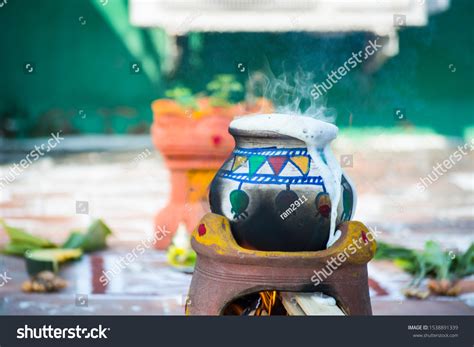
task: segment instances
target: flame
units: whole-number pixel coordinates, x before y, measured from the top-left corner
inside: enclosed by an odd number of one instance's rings
[[[255,316],[261,316],[264,311],[265,311],[267,315],[271,315],[271,313],[272,309],[276,302],[276,298],[277,292],[275,291],[262,291],[264,292],[259,292],[259,294],[262,304],[256,309]]]

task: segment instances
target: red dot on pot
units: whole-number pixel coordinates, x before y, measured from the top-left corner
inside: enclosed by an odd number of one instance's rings
[[[212,135],[212,140],[214,145],[217,146],[222,143],[222,137],[219,135],[214,135],[213,137]]]
[[[206,229],[205,225],[204,224],[200,224],[198,227],[198,232],[199,236],[201,236],[205,235],[207,230]]]
[[[369,241],[365,232],[363,231],[361,231],[361,233],[362,239],[365,244],[367,244]]]

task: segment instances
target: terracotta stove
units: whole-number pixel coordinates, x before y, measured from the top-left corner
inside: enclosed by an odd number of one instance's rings
[[[338,226],[342,236],[329,248],[321,251],[303,252],[256,251],[243,248],[238,245],[232,235],[228,219],[216,214],[210,213],[205,215],[192,234],[192,247],[197,253],[197,261],[189,292],[186,308],[186,315],[221,315],[227,306],[234,300],[243,296],[264,291],[307,292],[321,292],[334,298],[339,308],[347,315],[372,315],[368,286],[367,264],[375,254],[376,245],[373,235],[363,223],[355,221],[344,222]],[[322,280],[317,274],[330,274]],[[339,266],[329,266],[335,263],[334,259],[338,259]]]

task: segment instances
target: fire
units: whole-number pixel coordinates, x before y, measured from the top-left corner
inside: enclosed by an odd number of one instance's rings
[[[286,314],[282,308],[281,302],[277,291],[263,291],[239,298],[228,305],[224,312],[224,315],[237,315],[256,316],[279,315]]]
[[[267,315],[271,315],[272,308],[273,308],[276,302],[277,292],[275,291],[262,291],[264,292],[259,292],[259,296],[261,301],[261,304],[257,308],[255,312],[255,316]]]

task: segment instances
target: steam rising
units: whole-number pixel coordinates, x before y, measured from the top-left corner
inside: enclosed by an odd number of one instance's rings
[[[276,78],[272,73],[266,75],[259,73],[252,75],[251,79],[252,87],[258,90],[259,94],[272,101],[276,112],[289,115],[308,116],[326,122],[334,123],[336,118],[336,113],[334,109],[326,107],[323,98],[316,99],[311,95],[311,91],[314,84],[312,73],[300,71],[293,75],[287,74],[283,74]]]

